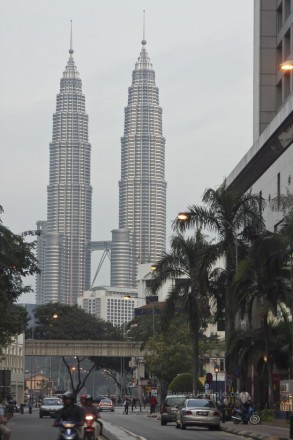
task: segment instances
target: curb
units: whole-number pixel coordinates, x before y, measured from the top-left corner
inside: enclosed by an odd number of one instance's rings
[[[249,437],[253,439],[262,440],[288,440],[288,437],[279,437],[264,435],[266,434],[255,433],[251,431],[239,430],[221,425],[221,431],[232,433],[236,435],[247,437]]]

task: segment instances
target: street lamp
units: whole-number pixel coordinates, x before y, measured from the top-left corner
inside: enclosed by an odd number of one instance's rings
[[[218,374],[220,370],[219,366],[220,365],[216,364],[215,363],[214,370],[216,377],[216,404],[217,406],[217,402],[218,388]]]
[[[235,227],[227,220],[223,218],[222,221],[228,225],[231,229],[233,236],[235,247],[235,268],[237,271],[238,261],[238,244],[237,235],[235,229]],[[181,212],[177,215],[177,219],[182,222],[188,221],[190,218],[194,216],[195,215],[191,212]]]
[[[280,66],[279,66],[281,70],[286,72],[287,71],[293,70],[293,61],[292,59],[288,59],[288,60],[280,64]]]

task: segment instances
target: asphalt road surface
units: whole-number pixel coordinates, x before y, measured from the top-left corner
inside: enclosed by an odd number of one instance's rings
[[[131,413],[131,410],[128,415],[124,415],[121,408],[117,408],[114,413],[110,413],[102,412],[102,418],[106,421],[142,437],[147,440],[187,440],[191,439],[202,440],[240,440],[240,437],[224,432],[210,431],[205,428],[201,428],[189,427],[184,431],[176,428],[174,423],[167,424],[166,426],[161,426],[160,422],[157,418],[149,417],[144,413],[140,414],[137,412]]]
[[[121,427],[125,430],[140,436],[147,440],[186,440],[190,439],[203,440],[240,440],[240,436],[236,436],[223,432],[217,432],[209,431],[204,428],[195,428],[191,427],[184,431],[175,428],[175,424],[169,424],[166,426],[161,426],[160,421],[155,418],[147,417],[146,414],[132,413],[125,415],[122,412],[122,408],[117,408],[114,413],[109,413],[103,412],[101,416],[103,420],[115,426]],[[58,429],[53,426],[53,419],[46,417],[40,419],[38,411],[34,409],[33,414],[15,414],[8,424],[12,432],[11,440],[56,440],[58,436]],[[133,439],[130,434],[128,438]]]

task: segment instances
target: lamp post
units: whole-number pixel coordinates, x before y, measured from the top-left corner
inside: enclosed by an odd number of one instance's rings
[[[219,370],[220,372],[219,366],[217,363],[214,367],[214,371],[216,376],[216,404],[217,406],[217,402],[218,388],[218,376]]]

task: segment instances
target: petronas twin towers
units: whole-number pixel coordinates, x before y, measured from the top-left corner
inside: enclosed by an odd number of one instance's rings
[[[60,302],[68,304],[75,304],[84,291],[89,289],[91,273],[91,228],[92,190],[90,182],[91,164],[91,146],[88,139],[88,117],[85,110],[85,98],[82,92],[82,85],[73,57],[73,51],[71,42],[68,61],[60,83],[60,91],[57,96],[56,111],[53,116],[53,134],[50,146],[50,173],[48,189],[47,221],[38,221],[37,225],[39,232],[37,252],[40,270],[36,283],[36,303]],[[165,140],[162,134],[162,110],[159,104],[159,92],[155,82],[155,74],[146,50],[146,42],[143,38],[141,51],[132,76],[132,84],[129,88],[128,97],[128,104],[125,110],[124,135],[121,139],[121,178],[119,184],[119,229],[112,231],[111,262],[111,285],[122,287],[137,287],[137,264],[157,261],[165,250],[166,244],[166,193],[165,170]]]

